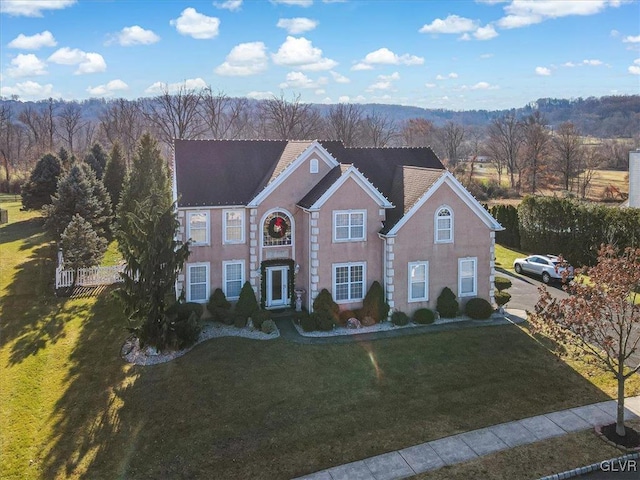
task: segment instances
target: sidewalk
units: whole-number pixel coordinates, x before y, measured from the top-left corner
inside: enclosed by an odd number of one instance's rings
[[[521,445],[534,443],[541,440],[615,422],[617,404],[615,400],[602,402],[492,426],[440,439],[321,471],[300,478],[296,480],[387,480],[405,478],[416,474],[467,461],[492,453]],[[640,417],[640,396],[625,399],[625,420],[634,419]]]

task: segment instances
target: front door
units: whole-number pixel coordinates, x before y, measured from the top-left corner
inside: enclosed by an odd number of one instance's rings
[[[288,305],[289,301],[288,282],[288,266],[273,266],[266,268],[266,307],[280,307]]]

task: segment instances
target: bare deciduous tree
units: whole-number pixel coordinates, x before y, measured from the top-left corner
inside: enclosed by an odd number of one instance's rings
[[[346,147],[351,147],[356,145],[360,134],[363,115],[362,108],[358,105],[346,103],[340,103],[330,107],[327,119],[327,127],[330,138],[342,141]]]
[[[554,134],[553,139],[554,155],[556,162],[556,168],[562,179],[562,185],[566,191],[570,191],[572,186],[572,180],[576,178],[579,172],[579,167],[582,160],[583,150],[582,141],[578,130],[573,123],[569,122],[562,123]]]
[[[437,137],[444,151],[450,167],[455,167],[459,159],[461,146],[465,137],[465,128],[461,125],[457,123],[449,121],[441,128],[437,129]]]
[[[522,130],[520,122],[516,119],[515,115],[506,115],[492,121],[488,128],[488,139],[486,147],[498,169],[500,179],[502,170],[505,167],[510,176],[510,182],[511,188],[517,188],[517,184],[515,175],[521,170],[518,163],[520,150],[522,143]]]
[[[249,106],[247,98],[232,98],[221,92],[214,94],[210,87],[202,92],[202,117],[204,122],[208,127],[208,134],[214,139],[232,139],[239,138],[246,129],[249,119]]]
[[[433,139],[435,128],[432,121],[421,118],[413,118],[404,122],[400,130],[400,135],[404,146],[415,147],[424,147],[429,146],[433,143]]]
[[[550,133],[546,126],[546,121],[539,111],[535,111],[534,113],[526,118],[523,123],[523,148],[524,152],[523,159],[523,166],[529,185],[531,189],[531,193],[535,195],[538,185],[539,174],[544,167],[544,163],[549,154],[551,143]]]
[[[118,99],[109,102],[99,117],[101,130],[111,146],[119,143],[122,147],[127,161],[127,165],[129,165],[134,154],[138,140],[144,132],[144,118],[138,101],[131,101],[123,99]]]
[[[382,147],[389,146],[389,144],[398,134],[397,123],[387,115],[382,114],[374,110],[371,114],[366,115],[363,121],[363,134],[361,144],[365,146],[376,147]]]
[[[59,135],[67,144],[70,154],[73,156],[75,152],[74,147],[74,139],[76,135],[84,126],[82,115],[82,107],[76,102],[67,102],[57,116],[59,127]]]
[[[322,120],[318,111],[313,105],[309,104],[301,103],[299,94],[293,97],[292,101],[287,101],[283,95],[266,100],[260,104],[260,114],[264,120],[267,131],[271,132],[275,138],[283,140],[295,140],[310,139],[318,134],[321,130]]]

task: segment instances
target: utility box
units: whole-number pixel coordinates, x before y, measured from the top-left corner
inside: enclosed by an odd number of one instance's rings
[[[4,224],[8,223],[8,210],[4,209],[0,209],[0,224]]]

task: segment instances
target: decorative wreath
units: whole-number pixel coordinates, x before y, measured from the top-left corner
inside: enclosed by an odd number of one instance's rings
[[[289,228],[286,220],[280,216],[276,216],[269,221],[268,228],[268,234],[273,238],[279,239],[285,237]]]

